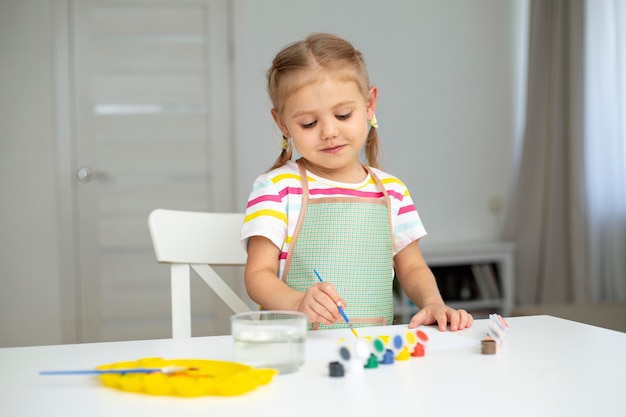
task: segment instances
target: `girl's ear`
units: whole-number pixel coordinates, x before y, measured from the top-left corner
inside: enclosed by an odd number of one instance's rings
[[[284,137],[289,138],[290,136],[289,132],[281,117],[278,112],[274,107],[272,110],[271,108],[271,114],[273,119],[278,127],[281,131]]]
[[[376,108],[376,104],[377,100],[378,90],[376,86],[371,86],[368,93],[368,97],[366,102],[366,106],[367,116],[368,120],[372,118],[375,112]]]

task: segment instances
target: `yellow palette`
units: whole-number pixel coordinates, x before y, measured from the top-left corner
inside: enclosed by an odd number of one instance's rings
[[[153,395],[189,397],[206,396],[230,396],[239,395],[253,390],[259,386],[269,383],[278,372],[273,369],[263,369],[232,362],[191,359],[180,359],[166,360],[159,358],[144,358],[136,361],[120,362],[98,366],[96,370],[109,370],[135,368],[151,368],[184,367],[190,370],[166,374],[162,373],[104,374],[97,376],[105,386],[124,391]]]

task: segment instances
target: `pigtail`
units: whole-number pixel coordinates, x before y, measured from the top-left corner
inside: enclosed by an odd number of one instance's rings
[[[369,166],[380,169],[380,166],[377,160],[380,146],[379,141],[377,130],[375,127],[371,127],[368,133],[365,146],[365,155],[367,159]]]
[[[283,137],[283,143],[287,141],[287,146],[281,146],[282,150],[279,156],[275,161],[273,165],[270,169],[270,171],[277,168],[284,166],[292,157],[292,149],[291,145],[287,140],[287,138]]]

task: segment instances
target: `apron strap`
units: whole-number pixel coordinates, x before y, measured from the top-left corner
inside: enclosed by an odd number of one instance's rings
[[[351,324],[360,324],[379,325],[383,326],[387,325],[387,321],[385,317],[353,317],[349,319]],[[319,330],[320,326],[320,322],[315,322],[311,324],[311,330]]]
[[[391,208],[391,201],[387,191],[378,177],[372,170],[369,166],[363,165],[366,170],[370,175],[373,180],[374,180],[384,196],[386,205],[388,208],[388,215],[389,229],[391,233],[391,241],[393,245],[394,239],[394,233],[392,217]]]
[[[294,230],[290,247],[285,262],[282,279],[284,283],[286,282],[290,267],[293,250],[297,241],[298,236],[305,217],[306,208],[309,200],[309,188],[308,179],[304,165],[298,160],[297,163],[299,170],[301,179],[300,179],[302,187],[302,199],[300,213]]]

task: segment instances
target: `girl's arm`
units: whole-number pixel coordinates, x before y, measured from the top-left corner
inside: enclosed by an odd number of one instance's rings
[[[319,322],[325,324],[329,324],[341,318],[337,306],[345,307],[345,302],[338,295],[333,285],[327,282],[315,283],[304,293],[291,288],[278,278],[278,262],[279,250],[269,239],[259,236],[249,237],[248,246],[248,256],[244,275],[246,287],[249,297],[265,309],[278,310],[291,310],[300,311],[308,315],[308,322]]]
[[[422,324],[427,325],[437,323],[440,330],[444,332],[449,322],[451,331],[461,330],[471,326],[474,317],[463,309],[456,310],[446,306],[440,294],[435,278],[423,257],[417,241],[408,245],[394,257],[394,264],[399,283],[407,295],[420,309],[418,313],[413,316],[409,323],[409,328],[414,328]]]

